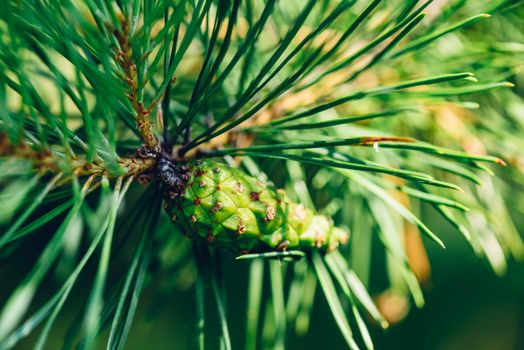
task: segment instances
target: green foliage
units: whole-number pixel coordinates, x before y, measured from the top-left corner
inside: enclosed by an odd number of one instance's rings
[[[219,328],[220,347],[273,348],[284,348],[288,337],[307,333],[317,290],[322,293],[349,348],[374,348],[365,317],[386,329],[389,322],[372,300],[370,272],[374,236],[380,241],[387,275],[380,287],[412,300],[418,306],[425,304],[420,284],[424,282],[407,246],[408,231],[414,229],[442,247],[447,244],[425,222],[422,212],[430,207],[465,237],[478,257],[485,257],[497,274],[504,274],[507,258],[524,258],[524,246],[512,217],[524,213],[522,168],[522,70],[524,13],[520,1],[457,0],[444,4],[430,1],[274,0],[120,0],[115,2],[98,0],[8,0],[0,3],[0,261],[8,266],[24,259],[28,247],[39,252],[21,279],[6,273],[6,300],[0,311],[0,349],[13,348],[36,330],[41,333],[31,342],[35,348],[44,349],[67,305],[79,315],[71,321],[62,348],[95,348],[104,342],[109,349],[123,349],[143,293],[154,293],[157,306],[177,289],[195,288],[195,347],[215,347],[208,330]],[[175,221],[162,210],[162,202],[171,203],[169,188],[156,163],[165,158],[177,170],[198,158],[206,164],[227,164],[227,172],[240,176],[247,185],[253,178],[282,187],[292,203],[299,203],[333,227],[328,218],[351,232],[349,244],[327,254],[292,244],[289,251],[256,252],[238,257],[249,262],[245,339],[232,338],[223,268],[232,257],[223,247],[185,240],[192,226]],[[210,302],[219,322],[212,325],[207,316]],[[197,214],[182,211],[186,221]],[[276,230],[265,228],[263,234],[272,235]]]

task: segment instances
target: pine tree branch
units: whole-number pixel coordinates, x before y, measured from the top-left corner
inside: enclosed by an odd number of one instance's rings
[[[125,19],[121,19],[122,32],[115,30],[114,34],[118,41],[120,47],[116,51],[114,59],[123,70],[124,74],[123,79],[129,87],[128,98],[136,114],[135,116],[136,126],[143,139],[145,147],[152,151],[158,151],[159,145],[157,138],[153,133],[150,118],[152,110],[155,106],[157,101],[152,102],[149,106],[146,107],[140,97],[137,67],[133,59],[133,49],[129,40],[130,32],[129,22]]]
[[[48,172],[56,174],[62,172],[63,157],[58,156],[56,153],[49,149],[34,150],[29,144],[23,142],[18,145],[13,145],[5,134],[0,133],[0,157],[15,157],[29,160],[32,162],[34,170],[39,173],[46,173]],[[103,176],[114,177],[119,176],[106,166],[103,161],[96,159],[90,163],[87,159],[74,156],[70,156],[67,163],[68,169],[77,176],[94,176],[98,177]],[[146,172],[152,168],[155,164],[154,158],[143,158],[138,156],[136,157],[122,157],[118,159],[117,163],[120,167],[125,168],[125,176],[137,176]]]

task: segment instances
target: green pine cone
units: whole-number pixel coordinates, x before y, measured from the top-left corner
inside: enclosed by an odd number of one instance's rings
[[[321,215],[317,215],[302,205],[291,202],[282,190],[278,190],[245,173],[239,169],[229,167],[224,164],[212,161],[199,161],[185,163],[186,176],[180,193],[168,192],[165,208],[173,221],[181,227],[183,232],[192,239],[202,239],[239,253],[258,252],[266,252],[290,249],[306,250],[317,249],[327,252],[331,251],[348,240],[348,234],[345,230],[335,227],[330,219]]]

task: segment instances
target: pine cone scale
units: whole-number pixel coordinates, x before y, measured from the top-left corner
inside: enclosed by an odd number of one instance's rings
[[[290,249],[330,251],[347,241],[348,235],[344,230],[335,227],[330,219],[316,214],[302,205],[291,202],[284,192],[267,185],[239,169],[229,168],[225,164],[209,161],[194,161],[187,165],[188,173],[187,185],[182,195],[176,198],[168,198],[167,210],[171,217],[184,218],[178,221],[187,235],[192,238],[205,240],[222,246],[236,252],[265,252]]]

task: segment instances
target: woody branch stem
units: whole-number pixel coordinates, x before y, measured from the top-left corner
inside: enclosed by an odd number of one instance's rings
[[[121,28],[121,32],[115,30],[114,34],[118,41],[119,45],[115,52],[115,60],[119,66],[123,69],[124,73],[123,79],[129,87],[129,91],[127,96],[135,112],[135,117],[136,125],[145,145],[148,149],[156,151],[158,148],[158,141],[156,137],[153,133],[152,126],[150,119],[151,112],[155,105],[153,102],[147,108],[139,96],[138,86],[137,67],[133,60],[132,53],[133,48],[129,40],[130,30],[129,23],[126,19],[122,19]]]

